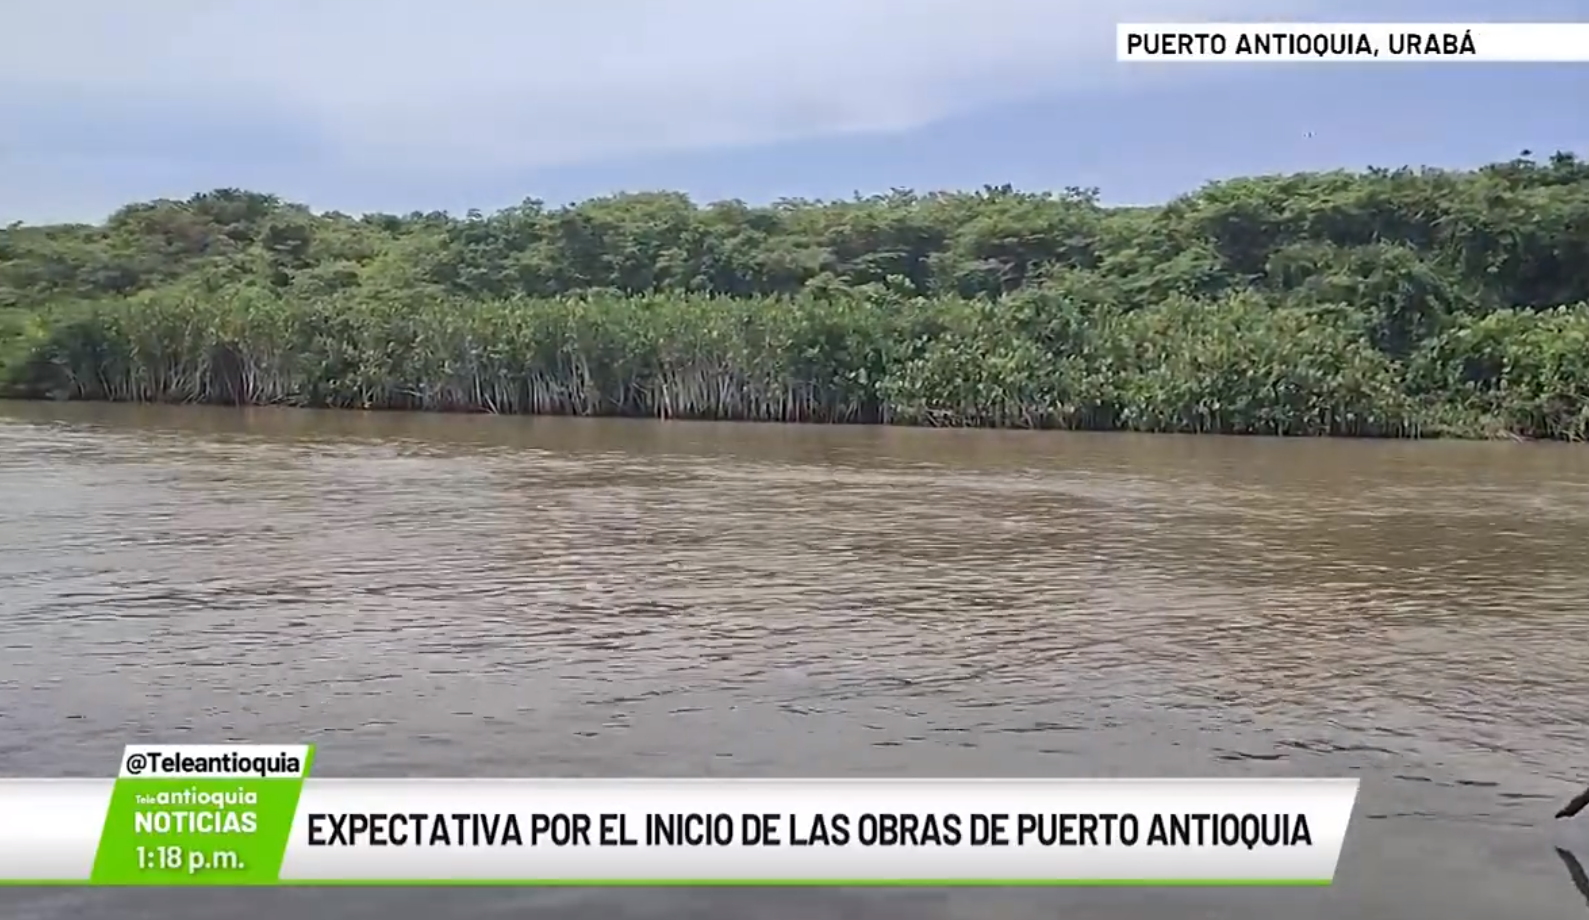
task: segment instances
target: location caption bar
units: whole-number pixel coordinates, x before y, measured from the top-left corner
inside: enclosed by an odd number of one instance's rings
[[[1589,22],[1539,23],[1219,23],[1128,23],[1116,25],[1116,61],[1140,63],[1262,63],[1266,62],[1319,63],[1589,63]]]

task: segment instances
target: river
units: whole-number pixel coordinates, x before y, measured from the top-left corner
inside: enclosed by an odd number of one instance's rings
[[[1275,440],[0,403],[0,775],[108,776],[127,742],[316,742],[316,775],[887,776],[1359,775],[1364,786],[1334,887],[1314,890],[614,891],[0,891],[0,914],[12,918],[453,918],[1092,918],[1559,918],[1589,914],[1555,848],[1551,813],[1589,778],[1589,448],[1553,445]]]

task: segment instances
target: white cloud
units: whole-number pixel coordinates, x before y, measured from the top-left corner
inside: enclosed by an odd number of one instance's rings
[[[1305,0],[773,0],[10,0],[0,14],[0,95],[95,99],[120,97],[210,108],[219,102],[287,115],[323,140],[333,165],[393,173],[539,167],[660,149],[718,146],[845,132],[906,129],[983,105],[1060,91],[1110,77],[1115,21],[1192,20],[1297,12]],[[114,158],[115,137],[106,137],[106,157]]]

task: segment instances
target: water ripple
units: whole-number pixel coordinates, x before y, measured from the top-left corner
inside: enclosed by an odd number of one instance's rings
[[[327,774],[987,775],[1298,774],[1365,776],[1364,837],[1414,842],[1403,860],[1348,859],[1344,905],[1385,916],[1492,916],[1480,884],[1553,873],[1540,903],[1507,901],[1508,916],[1547,916],[1575,896],[1550,853],[1456,868],[1451,853],[1490,854],[1489,835],[1523,834],[1580,775],[1583,713],[1588,712],[1589,461],[1583,453],[1509,445],[1367,445],[1227,440],[709,426],[8,406],[0,435],[0,773],[102,775],[122,744],[134,739],[320,740]],[[1141,910],[1073,895],[1068,916],[1142,916]],[[34,916],[64,916],[94,903],[59,894],[27,902]],[[1278,902],[1231,899],[1209,908],[1222,916],[1269,916]],[[471,917],[527,902],[505,895],[467,903]],[[843,912],[891,917],[895,902],[844,902]],[[1444,897],[1413,886],[1446,877],[1473,890]],[[338,916],[363,916],[362,902],[323,894]],[[1018,917],[1035,902],[1014,899],[994,912]],[[143,916],[130,901],[106,915]]]

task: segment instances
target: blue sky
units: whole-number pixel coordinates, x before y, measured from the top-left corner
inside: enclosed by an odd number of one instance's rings
[[[1589,152],[1589,65],[1122,65],[1113,61],[1115,21],[1284,20],[1385,21],[1589,21],[1587,0],[1087,0],[112,0],[5,0],[0,16],[0,221],[98,220],[122,203],[230,185],[273,192],[326,210],[491,210],[532,196],[558,203],[621,190],[677,188],[700,198],[844,197],[896,187],[932,189],[1007,183],[1030,189],[1097,186],[1108,202],[1153,203],[1229,175],[1370,165],[1473,165],[1530,150]]]

